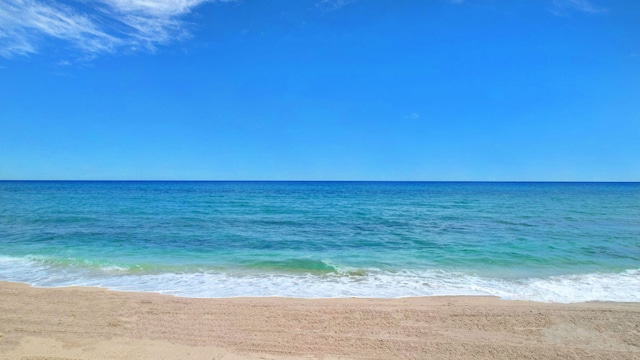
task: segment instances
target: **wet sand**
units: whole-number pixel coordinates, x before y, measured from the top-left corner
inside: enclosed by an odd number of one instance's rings
[[[200,299],[180,298],[148,293],[118,292],[92,288],[39,289],[22,284],[0,282],[0,359],[58,360],[68,359],[408,359],[640,359],[640,303],[605,303],[551,304],[517,301],[504,301],[490,297],[437,297],[390,299],[313,299],[267,298]]]

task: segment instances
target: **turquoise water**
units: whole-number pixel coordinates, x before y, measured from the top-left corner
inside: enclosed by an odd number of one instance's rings
[[[494,295],[507,299],[565,302],[597,300],[640,301],[640,183],[480,183],[360,182],[0,182],[0,280],[18,281],[45,287],[74,285],[95,286],[121,290],[151,291],[190,297],[274,296],[315,297],[390,297],[444,295]]]

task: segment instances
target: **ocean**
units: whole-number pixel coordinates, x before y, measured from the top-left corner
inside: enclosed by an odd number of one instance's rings
[[[1,181],[0,186],[0,280],[22,282],[40,287],[91,286],[116,290],[153,292],[188,297],[217,298],[248,296],[280,296],[310,298],[378,297],[383,298],[446,295],[492,295],[500,298],[552,302],[613,301],[640,302],[640,183],[526,183],[450,182],[128,182]]]

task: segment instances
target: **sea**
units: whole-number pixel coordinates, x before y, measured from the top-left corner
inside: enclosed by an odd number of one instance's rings
[[[423,182],[320,182],[202,181],[0,181],[0,281],[23,282],[38,287],[89,286],[115,290],[151,292],[186,297],[209,298],[285,296],[299,298],[388,298],[449,295],[482,295],[509,299],[567,303],[590,301],[640,302],[640,183]]]

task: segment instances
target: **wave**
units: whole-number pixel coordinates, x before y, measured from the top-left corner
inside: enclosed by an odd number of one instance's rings
[[[281,296],[303,298],[334,298],[363,297],[392,298],[418,296],[467,295],[498,296],[502,299],[565,303],[595,301],[640,302],[640,269],[630,269],[613,273],[594,273],[511,279],[495,278],[442,270],[396,271],[373,269],[343,269],[324,261],[297,259],[253,264],[257,270],[263,265],[262,271],[246,272],[190,269],[138,272],[108,264],[89,266],[62,266],[42,258],[0,257],[0,280],[22,282],[41,287],[80,286],[93,286],[117,290],[154,292],[186,297],[208,298]],[[310,271],[271,271],[284,270],[291,267],[298,269],[305,267]]]
[[[248,262],[244,264],[250,268],[256,269],[260,269],[268,271],[273,270],[277,271],[282,270],[297,273],[305,273],[307,272],[319,274],[326,273],[338,272],[338,268],[326,262],[321,260],[294,258],[282,260],[267,260],[251,262]]]

